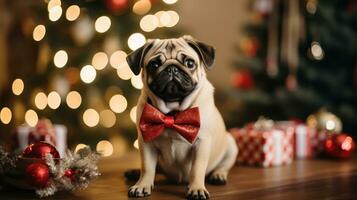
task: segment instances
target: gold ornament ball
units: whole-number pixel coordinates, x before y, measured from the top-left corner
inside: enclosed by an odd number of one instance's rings
[[[330,112],[324,110],[320,110],[320,111],[314,114],[308,116],[307,121],[307,125],[310,127],[317,128],[315,129],[321,130],[325,130],[329,132],[331,132],[340,133],[342,130],[342,123],[340,119],[334,114]]]

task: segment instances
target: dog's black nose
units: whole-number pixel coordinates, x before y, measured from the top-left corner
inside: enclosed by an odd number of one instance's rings
[[[169,74],[173,75],[178,73],[178,69],[175,65],[171,65],[166,68],[168,69],[166,69]]]

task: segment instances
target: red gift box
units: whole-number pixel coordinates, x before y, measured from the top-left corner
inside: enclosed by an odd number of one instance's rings
[[[242,129],[232,129],[231,131],[236,140],[240,151],[238,155],[237,161],[244,164],[260,166],[264,167],[277,166],[291,163],[293,159],[293,133],[285,133],[284,131],[276,129],[264,129],[244,128]]]

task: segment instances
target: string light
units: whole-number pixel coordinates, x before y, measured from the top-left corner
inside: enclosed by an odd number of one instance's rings
[[[157,27],[163,27],[169,24],[171,20],[171,18],[169,14],[165,11],[157,11],[159,12],[155,13],[155,15],[159,20],[159,26]]]
[[[120,66],[121,65],[126,62],[126,60],[127,54],[123,51],[117,50],[119,51],[115,51],[110,57],[110,64],[113,68],[118,69]]]
[[[47,8],[50,13],[51,9],[57,6],[61,6],[61,0],[50,0],[48,3]]]
[[[313,57],[317,60],[322,60],[324,56],[324,52],[319,43],[315,41],[313,43],[312,41],[311,48],[311,53]]]
[[[117,95],[112,96],[109,102],[109,105],[112,111],[116,113],[120,113],[124,112],[127,107],[127,101],[125,97],[121,95],[117,94]]]
[[[71,5],[73,6],[68,7],[66,13],[66,19],[69,21],[73,21],[77,19],[79,17],[80,13],[80,7],[76,5]]]
[[[66,98],[66,102],[69,108],[70,107],[72,109],[76,109],[81,105],[82,99],[80,94],[76,91],[72,91],[68,93]]]
[[[24,81],[23,83],[22,79],[18,79],[20,78],[16,79],[15,79],[12,84],[12,91],[15,95],[19,95],[23,92],[24,88]]]
[[[49,17],[50,21],[54,21],[52,22],[59,20],[62,14],[62,10],[61,6],[56,6],[52,7],[49,11]]]
[[[92,59],[92,64],[95,69],[100,70],[104,69],[108,63],[108,56],[103,52],[99,52],[95,54]]]
[[[100,33],[104,33],[104,32],[108,31],[111,25],[111,21],[109,17],[105,16],[102,16],[98,18],[95,22],[95,30]]]
[[[55,66],[59,68],[63,68],[66,64],[68,60],[68,56],[67,52],[63,50],[59,50],[59,52],[58,50],[54,56],[54,57],[53,61]]]
[[[110,110],[106,109],[108,110],[104,110],[100,112],[100,122],[104,127],[109,128],[114,126],[116,121],[116,117],[114,113]]]
[[[166,12],[170,17],[170,19],[169,23],[166,24],[166,27],[172,27],[176,25],[179,21],[180,18],[179,17],[178,13],[174,11],[171,10]]]
[[[169,4],[174,4],[179,0],[163,0],[164,3]]]
[[[136,2],[133,7],[133,12],[136,14],[141,15],[145,14],[150,11],[152,5],[151,4],[150,0],[140,0]]]
[[[131,83],[134,88],[138,89],[142,89],[143,87],[143,83],[140,75],[136,76],[132,76],[131,79]]]
[[[96,76],[96,71],[93,66],[89,65],[84,66],[81,70],[80,73],[81,80],[85,83],[90,83],[94,81]]]
[[[133,144],[133,145],[135,149],[139,149],[139,146],[138,139],[136,139]]]
[[[45,107],[47,106],[47,100],[48,102],[46,94],[42,92],[40,92],[36,94],[35,99],[35,105],[38,109],[42,110],[46,108]]]
[[[35,41],[39,41],[43,39],[45,35],[46,31],[46,29],[44,25],[38,25],[34,28],[33,33],[33,38]]]
[[[99,115],[97,111],[93,109],[87,109],[83,114],[83,120],[85,124],[89,127],[93,127],[97,125],[99,122]]]
[[[133,33],[128,39],[128,45],[130,49],[134,51],[135,50],[139,48],[145,44],[146,40],[144,35],[140,33]]]
[[[102,156],[107,157],[112,155],[114,149],[112,144],[108,141],[107,140],[103,140],[99,142],[98,142],[96,147],[96,151],[99,152]]]
[[[315,14],[317,9],[317,0],[308,0],[306,6],[306,10],[311,14]]]
[[[25,121],[29,126],[33,127],[37,124],[38,120],[38,118],[37,114],[34,110],[30,109],[26,111],[25,116]]]
[[[76,153],[80,150],[84,148],[88,147],[88,145],[80,143],[81,144],[76,145],[74,153],[75,152]]]
[[[132,122],[136,123],[136,118],[137,106],[135,106],[131,109],[130,113],[130,117],[132,121]]]
[[[55,91],[53,91],[49,93],[47,98],[48,102],[48,106],[52,109],[56,109],[60,106],[61,102],[61,100],[60,95]]]
[[[5,107],[1,109],[0,114],[0,120],[3,122],[1,123],[8,124],[9,124],[12,118],[12,114],[11,110],[7,107]]]
[[[128,64],[127,63],[126,61],[121,67],[117,69],[117,74],[121,79],[125,80],[129,80],[133,75],[133,74]]]
[[[147,15],[143,17],[140,21],[140,27],[143,31],[147,32],[150,32],[154,30],[159,26],[159,22],[158,18],[154,15]]]

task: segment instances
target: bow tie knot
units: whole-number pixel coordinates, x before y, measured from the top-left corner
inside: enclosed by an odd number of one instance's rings
[[[199,111],[198,107],[191,108],[180,112],[178,112],[173,115],[166,115],[162,113],[157,109],[151,105],[147,103],[145,105],[140,119],[139,126],[141,133],[145,142],[151,141],[160,135],[167,127],[174,130],[188,141],[191,143],[194,141],[198,133],[200,126],[200,118]]]

